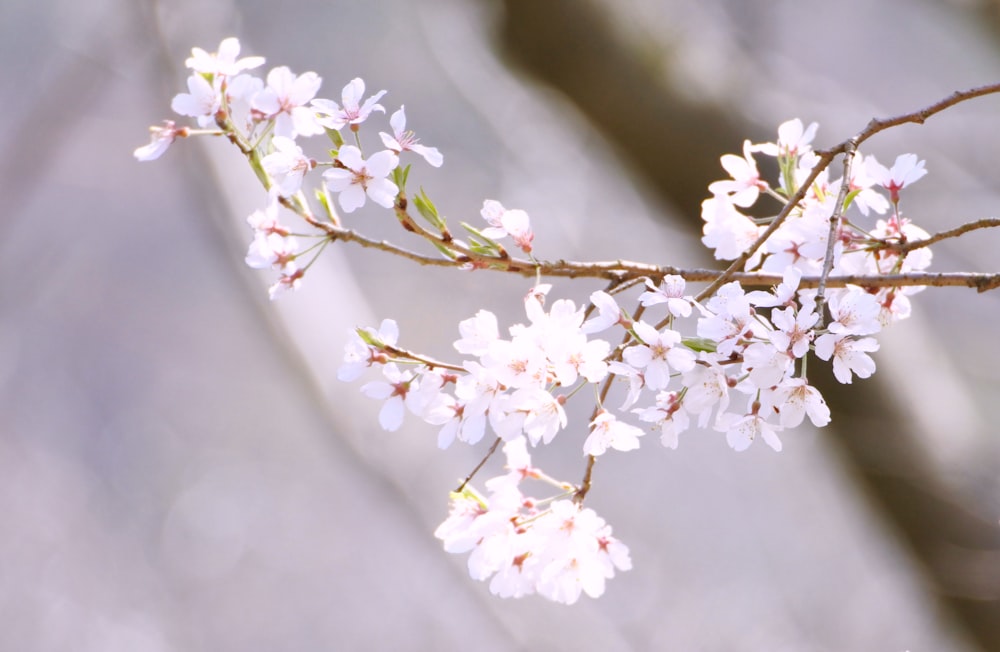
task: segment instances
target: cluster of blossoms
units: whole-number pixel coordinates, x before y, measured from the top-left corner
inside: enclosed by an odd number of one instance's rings
[[[201,129],[178,127],[172,120],[152,128],[151,143],[135,150],[134,156],[143,162],[159,158],[177,138],[197,134],[226,135],[242,149],[271,191],[268,209],[256,212],[247,219],[255,234],[245,261],[253,268],[277,270],[282,275],[269,291],[273,299],[285,290],[299,287],[302,277],[319,248],[305,245],[276,220],[279,201],[304,201],[301,191],[306,174],[321,164],[305,154],[296,139],[327,134],[337,149],[322,176],[325,190],[336,193],[340,209],[348,214],[365,205],[368,199],[384,208],[393,208],[400,188],[391,178],[400,170],[400,154],[411,151],[437,168],[444,162],[439,150],[424,145],[407,129],[404,106],[392,114],[388,123],[393,133],[379,132],[383,149],[365,158],[357,138],[357,145],[345,145],[340,133],[345,127],[356,135],[360,126],[375,112],[386,113],[379,101],[386,91],[380,91],[365,99],[365,83],[357,77],[342,89],[341,102],[316,97],[322,80],[314,71],[297,75],[285,66],[273,68],[264,80],[247,72],[264,65],[264,57],[239,57],[241,46],[236,38],[226,38],[214,54],[195,47],[185,64],[193,71],[187,80],[188,92],[176,95],[170,105],[177,114],[195,119]],[[338,222],[334,207],[328,201],[324,203],[331,220]],[[309,262],[302,264],[301,258],[310,254]]]
[[[570,495],[574,487],[553,480],[532,464],[524,438],[515,438],[504,444],[507,473],[486,481],[487,497],[467,487],[452,494],[450,516],[436,529],[435,536],[443,540],[445,550],[455,553],[469,552],[468,569],[471,577],[478,580],[490,579],[490,591],[501,597],[520,597],[535,593],[556,602],[571,604],[577,601],[582,592],[592,597],[599,597],[604,591],[605,580],[613,577],[616,570],[628,570],[632,566],[627,547],[612,536],[610,526],[591,509],[582,507],[566,497],[540,500],[523,494],[519,485],[526,479],[541,480],[563,491],[563,496]]]
[[[818,428],[830,422],[830,410],[808,376],[809,359],[828,361],[841,384],[874,374],[875,334],[910,313],[909,296],[922,288],[846,286],[819,291],[802,283],[803,277],[876,276],[922,271],[931,263],[930,250],[907,245],[930,237],[900,214],[900,192],[925,175],[924,162],[906,153],[887,169],[872,156],[854,155],[848,179],[830,179],[827,169],[813,176],[820,158],[810,147],[817,128],[794,119],[780,126],[776,143],[744,144],[743,155],[725,155],[720,162],[732,178],[712,183],[702,207],[705,243],[721,261],[746,257],[745,271],[781,275],[782,282],[769,290],[746,291],[738,281],[727,282],[706,298],[689,295],[682,276],[663,274],[592,293],[586,306],[567,299],[548,299],[553,287],[537,281],[524,299],[526,321],[502,331],[494,313],[483,310],[458,324],[457,361],[438,361],[400,347],[398,324],[387,318],[379,328],[358,328],[348,342],[338,377],[346,382],[377,373],[360,391],[382,403],[378,421],[385,430],[398,430],[408,412],[438,429],[437,444],[444,449],[457,440],[474,445],[490,433],[494,450],[503,442],[508,474],[487,481],[485,496],[466,484],[452,496],[451,513],[436,533],[450,552],[469,552],[469,573],[502,597],[536,594],[564,603],[603,593],[605,580],[630,567],[628,552],[601,518],[583,506],[595,458],[608,452],[636,450],[649,428],[658,432],[663,446],[677,448],[680,434],[693,427],[717,431],[734,450],[743,451],[759,439],[778,452],[783,447],[779,434],[808,420]],[[272,70],[265,81],[246,72],[264,64],[260,57],[239,58],[239,42],[227,38],[215,54],[193,49],[187,90],[173,99],[173,110],[198,121],[199,130],[168,123],[153,129],[153,141],[134,153],[141,161],[158,158],[175,138],[201,133],[224,136],[240,147],[269,191],[267,206],[247,218],[254,234],[246,258],[248,266],[280,272],[270,296],[295,287],[326,244],[344,234],[330,194],[346,214],[372,203],[394,211],[406,230],[428,239],[456,268],[505,267],[512,259],[499,241],[509,237],[530,260],[517,262],[522,268],[543,267],[534,257],[534,235],[528,213],[486,199],[480,213],[485,226],[464,225],[470,241],[457,241],[423,191],[412,202],[433,229],[425,231],[408,218],[405,185],[410,168],[399,161],[406,151],[437,168],[444,162],[438,150],[421,145],[407,128],[402,107],[389,118],[392,133],[380,132],[382,149],[366,157],[361,148],[360,127],[374,113],[384,113],[381,91],[365,99],[364,81],[355,78],[343,88],[340,103],[315,97],[321,80],[314,72],[297,76],[283,66]],[[589,466],[580,486],[555,481],[531,465],[527,447],[549,444],[572,437]],[[307,158],[296,139],[322,134],[335,144],[330,163]],[[323,224],[309,211],[303,185],[308,173],[325,166],[317,198],[327,214]],[[565,404],[582,396],[594,401],[586,430],[570,428]],[[526,479],[544,480],[563,493],[540,500],[523,494],[519,484]],[[773,186],[759,175],[756,156],[775,158],[781,177]],[[314,232],[296,233],[278,221],[282,208],[297,213]],[[762,199],[774,201],[780,218],[754,218],[745,211]],[[613,402],[610,391],[614,379],[624,380]],[[350,131],[356,144],[345,144],[340,131]],[[769,224],[774,232],[760,243]]]

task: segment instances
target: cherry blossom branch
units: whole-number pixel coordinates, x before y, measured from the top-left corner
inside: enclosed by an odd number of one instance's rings
[[[630,378],[629,395],[618,411],[660,427],[662,444],[671,449],[694,419],[724,434],[729,447],[741,452],[759,438],[777,452],[783,447],[777,433],[809,419],[816,428],[830,423],[830,409],[804,373],[809,356],[830,362],[838,382],[869,377],[875,370],[876,335],[885,324],[909,316],[909,298],[894,290],[902,286],[969,286],[982,291],[1000,287],[1000,274],[925,273],[931,252],[906,259],[910,251],[982,228],[1000,226],[1000,219],[980,220],[931,236],[898,213],[899,191],[927,174],[915,154],[900,155],[891,170],[856,153],[860,144],[881,131],[908,122],[918,123],[962,101],[1000,91],[1000,84],[957,92],[923,109],[893,118],[872,120],[863,130],[828,151],[813,151],[816,123],[805,129],[798,118],[780,125],[776,143],[744,144],[743,158],[726,154],[720,161],[732,178],[709,185],[712,198],[704,203],[705,241],[719,259],[733,260],[725,270],[683,269],[622,260],[581,262],[537,260],[528,213],[486,199],[480,212],[487,226],[462,225],[468,239],[456,239],[424,190],[407,196],[408,154],[439,168],[444,157],[408,131],[402,106],[388,120],[393,133],[379,132],[384,149],[364,158],[359,128],[375,112],[386,112],[378,102],[386,90],[365,97],[364,81],[357,77],[342,89],[341,102],[315,97],[321,79],[313,71],[296,76],[286,67],[274,68],[264,81],[242,73],[264,64],[263,57],[239,58],[239,41],[226,38],[214,54],[192,48],[188,91],[175,97],[171,108],[205,126],[213,122],[244,155],[269,195],[268,206],[247,217],[254,234],[245,259],[250,267],[281,271],[270,297],[295,287],[328,244],[340,240],[395,255],[424,266],[491,270],[529,277],[536,284],[524,301],[530,323],[509,328],[510,339],[503,338],[495,315],[485,310],[460,323],[456,350],[475,359],[454,365],[398,347],[399,325],[386,318],[379,328],[357,328],[346,346],[338,378],[349,382],[376,366],[384,378],[361,386],[365,396],[384,401],[378,421],[387,431],[399,428],[408,411],[441,428],[437,444],[444,449],[457,439],[476,445],[489,427],[497,436],[488,451],[453,494],[451,515],[435,532],[448,549],[521,550],[510,558],[473,554],[468,562],[472,577],[491,577],[491,591],[506,596],[537,592],[560,602],[574,602],[582,590],[596,598],[604,586],[580,578],[610,577],[631,567],[626,547],[612,537],[610,526],[582,505],[592,486],[597,457],[610,450],[637,450],[643,429],[616,416],[605,404],[616,375]],[[586,468],[579,486],[556,481],[531,466],[527,445],[547,444],[569,424],[564,404],[589,383],[597,392],[584,449]],[[334,194],[345,215],[370,202],[392,211],[402,229],[438,250],[433,256],[345,228],[332,203]],[[591,294],[591,306],[579,311],[571,299],[558,299],[547,308],[544,277],[605,279],[608,290]],[[889,191],[895,211],[870,232],[858,227],[849,237],[841,231],[850,202],[883,215],[888,204],[876,187]],[[167,120],[135,154],[140,161],[158,158],[174,140],[193,133]],[[488,481],[489,499],[465,489],[503,443],[509,474]],[[763,190],[785,204],[765,229],[741,210],[752,206]],[[325,134],[334,144],[333,161],[320,163],[306,156],[294,139]],[[695,335],[685,337],[673,323],[694,313],[684,282],[705,283]],[[326,214],[314,214],[302,184],[308,172],[326,166],[317,197]],[[527,477],[542,479],[562,489],[559,496],[535,499],[516,486]],[[782,173],[776,190],[759,176],[755,154],[777,157]],[[645,281],[649,288],[630,317],[612,296]],[[280,205],[297,214],[317,231],[303,234],[280,223]],[[838,155],[844,158],[836,205],[826,173]],[[641,320],[646,308],[663,303],[668,311],[656,325]],[[610,327],[625,331],[617,348],[596,334]],[[730,390],[754,397],[746,409],[730,404]],[[760,269],[785,270],[783,275],[746,271],[753,259]],[[816,287],[816,302],[797,292]],[[345,144],[341,130],[350,129],[355,144]],[[844,243],[844,255],[834,259],[836,242]],[[745,292],[751,286],[773,288],[764,292]],[[581,543],[565,546],[567,532]],[[856,155],[861,174],[851,178]],[[882,274],[886,258],[895,274]],[[821,320],[827,302],[831,322]]]
[[[879,243],[878,247],[899,254],[905,254],[917,249],[927,247],[943,240],[960,236],[970,231],[986,228],[1000,227],[1000,218],[986,218],[967,223],[955,228],[937,233],[925,239],[902,242],[893,242],[883,241]]]
[[[842,222],[844,207],[850,187],[851,169],[857,146],[853,143],[848,143],[844,156],[842,182],[834,209],[829,219],[829,228],[827,236],[827,243],[822,270],[817,287],[816,304],[816,311],[820,316],[820,323],[824,323],[825,319],[823,310],[827,280],[833,270],[835,246]]]
[[[461,267],[471,262],[476,268],[516,274],[527,277],[540,276],[558,278],[600,278],[616,284],[635,281],[647,277],[655,280],[666,275],[677,275],[690,282],[706,282],[715,285],[721,277],[727,282],[734,280],[746,286],[769,287],[781,283],[781,276],[770,273],[729,271],[724,272],[708,269],[686,269],[624,260],[583,262],[562,260],[534,262],[514,257],[503,259],[487,256],[456,245],[454,240],[449,240],[421,228],[419,234],[432,242],[455,245],[462,256],[454,260],[419,253],[384,240],[375,240],[355,231],[320,220],[294,203],[282,198],[282,204],[302,217],[311,225],[322,230],[333,240],[351,242],[363,247],[375,249],[410,260],[424,266],[447,267]],[[982,273],[937,273],[913,272],[908,274],[835,276],[826,279],[826,287],[843,287],[848,284],[871,288],[899,286],[967,287],[982,292],[1000,287],[1000,274]],[[974,229],[1000,226],[1000,219],[985,219],[932,236],[933,242],[961,235]],[[925,240],[897,245],[885,243],[885,248],[907,251],[933,243]],[[819,288],[821,276],[803,276],[800,282],[801,288]],[[699,296],[710,296],[706,289]]]
[[[696,301],[702,301],[711,296],[726,283],[732,280],[736,280],[738,270],[743,269],[746,263],[783,223],[790,214],[800,203],[817,177],[827,168],[837,155],[833,153],[823,153],[805,180],[784,206],[771,223],[752,245],[743,252],[725,271],[720,274],[696,297]]]
[[[979,97],[1000,92],[1000,83],[996,83],[956,92],[941,100],[921,109],[894,117],[881,119],[875,118],[870,121],[866,127],[851,138],[825,151],[816,151],[820,155],[845,153],[851,143],[856,147],[878,133],[890,128],[908,123],[923,124],[928,118],[962,102]]]

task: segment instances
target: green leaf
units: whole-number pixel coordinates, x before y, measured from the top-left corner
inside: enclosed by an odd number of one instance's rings
[[[379,339],[373,329],[360,327],[355,329],[355,331],[362,340],[369,345],[381,349],[386,345]]]
[[[431,242],[434,246],[442,255],[450,260],[456,260],[457,256],[456,253],[449,248],[442,244],[437,242]]]
[[[419,193],[413,197],[413,201],[420,215],[432,225],[440,231],[446,230],[446,222],[440,215],[436,207],[427,195],[422,187]]]
[[[326,134],[331,141],[335,145],[334,156],[335,158],[335,152],[340,149],[344,145],[344,141],[339,131],[327,128],[325,130]]]
[[[846,211],[856,197],[861,191],[860,187],[849,192],[845,200],[842,210]]]
[[[393,170],[392,175],[393,183],[397,186],[399,190],[405,192],[406,183],[410,167],[409,164],[405,167],[398,166]]]
[[[682,343],[689,349],[699,352],[716,352],[716,342],[706,338],[692,337],[682,338]]]
[[[315,195],[318,202],[319,202],[330,221],[336,223],[337,221],[330,203],[330,199],[328,194],[323,190],[318,187],[315,191]]]

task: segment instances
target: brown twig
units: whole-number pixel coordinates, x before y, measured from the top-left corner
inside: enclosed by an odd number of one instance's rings
[[[492,455],[494,454],[502,440],[499,436],[498,436],[484,457],[463,481],[455,491],[455,493],[460,493],[468,484],[472,479],[485,464]]]
[[[816,305],[815,309],[820,319],[820,326],[824,323],[823,310],[827,281],[832,271],[835,248],[842,221],[844,207],[850,186],[851,169],[856,150],[856,144],[849,141],[844,152],[842,180],[834,210],[829,219],[828,240],[822,269],[817,287]]]

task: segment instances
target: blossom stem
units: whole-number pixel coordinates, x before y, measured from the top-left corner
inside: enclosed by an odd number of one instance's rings
[[[467,476],[455,491],[455,493],[461,493],[472,479],[485,464],[488,460],[496,451],[502,439],[497,437],[485,456]]]

